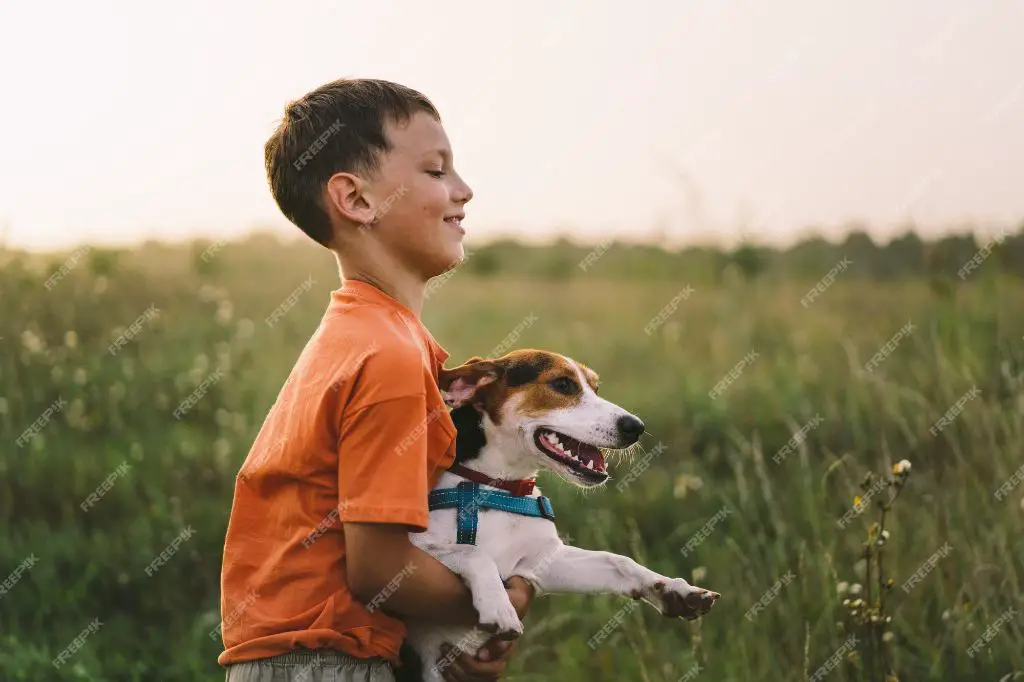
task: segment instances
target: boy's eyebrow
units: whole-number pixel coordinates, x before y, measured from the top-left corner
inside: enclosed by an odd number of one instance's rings
[[[425,154],[428,156],[440,155],[443,160],[450,160],[451,155],[447,149],[443,148],[438,148],[430,150]]]

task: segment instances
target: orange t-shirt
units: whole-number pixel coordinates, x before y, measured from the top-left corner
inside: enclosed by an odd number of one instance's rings
[[[217,662],[224,665],[276,655],[301,647],[338,649],[355,657],[397,659],[406,626],[378,609],[371,613],[351,595],[346,576],[346,553],[342,522],[373,522],[408,525],[414,530],[425,530],[428,522],[427,494],[455,457],[455,430],[437,385],[437,373],[449,356],[410,309],[369,284],[349,279],[334,293],[319,327],[305,347],[267,417],[237,477],[225,542],[221,582],[222,635],[225,647]]]

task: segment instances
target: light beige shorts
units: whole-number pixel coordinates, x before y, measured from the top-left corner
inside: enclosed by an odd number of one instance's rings
[[[226,667],[226,682],[394,682],[395,678],[389,663],[381,658],[365,659],[356,658],[339,651],[328,649],[304,649],[268,658],[233,664]]]

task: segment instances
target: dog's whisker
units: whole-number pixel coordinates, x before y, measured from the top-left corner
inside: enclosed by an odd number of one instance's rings
[[[629,464],[632,464],[638,454],[644,452],[644,448],[638,441],[624,449],[623,454]]]

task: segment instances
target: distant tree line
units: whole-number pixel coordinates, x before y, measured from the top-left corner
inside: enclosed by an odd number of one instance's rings
[[[997,276],[1024,278],[1024,221],[1019,227],[988,236],[960,233],[926,241],[910,230],[884,244],[875,242],[864,230],[855,229],[835,242],[814,235],[783,249],[746,241],[733,249],[698,246],[667,248],[658,244],[613,240],[598,244],[584,244],[563,236],[550,245],[531,245],[510,237],[486,243],[467,242],[467,257],[457,268],[478,277],[517,277],[550,279],[609,278],[720,281],[724,279],[816,281],[830,275],[881,280],[928,279],[936,290],[949,290],[951,285]],[[41,270],[44,278],[68,268],[69,258],[81,257],[91,274],[109,276],[127,269],[147,275],[181,276],[189,272],[204,277],[227,278],[233,273],[274,272],[284,275],[335,270],[322,248],[304,237],[288,240],[279,233],[262,230],[232,241],[195,240],[185,244],[169,244],[151,240],[134,247],[115,249],[83,245],[68,253],[30,254],[0,247],[0,272],[16,278],[27,269]]]
[[[676,278],[682,276],[719,278],[732,275],[748,279],[817,279],[836,269],[846,277],[860,277],[884,280],[912,278],[926,278],[935,281],[965,281],[1002,273],[1024,279],[1024,226],[1024,222],[1016,231],[1005,231],[990,237],[977,237],[972,234],[955,234],[929,241],[923,240],[916,232],[908,231],[884,244],[876,243],[864,230],[855,230],[836,243],[814,236],[783,249],[745,242],[732,250],[692,246],[674,250],[655,245],[613,241],[598,245],[578,244],[564,237],[551,246],[531,246],[509,238],[466,248],[470,254],[460,267],[479,276],[515,275],[559,279],[586,277]]]

